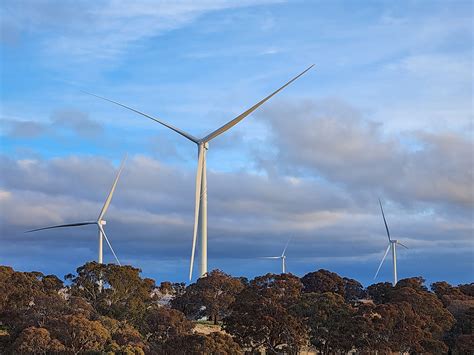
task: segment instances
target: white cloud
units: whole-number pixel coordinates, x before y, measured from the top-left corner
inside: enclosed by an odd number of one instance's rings
[[[165,32],[185,26],[204,14],[214,11],[259,5],[274,2],[270,0],[260,1],[256,0],[236,1],[230,0],[180,1],[176,2],[147,0],[135,1],[102,0],[94,2],[74,2],[52,0],[35,2],[11,1],[3,5],[6,33],[15,32],[27,32],[40,36],[44,50],[49,54],[54,54],[74,62],[89,62],[95,60],[115,60],[133,45],[137,45],[142,40],[161,35]]]

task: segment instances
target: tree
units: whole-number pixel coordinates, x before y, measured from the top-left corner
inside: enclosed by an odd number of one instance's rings
[[[176,297],[179,296],[183,295],[185,293],[186,289],[185,283],[174,283],[167,281],[165,281],[160,283],[159,291],[163,294],[170,294]]]
[[[367,295],[365,290],[364,289],[363,285],[356,280],[349,278],[344,277],[343,279],[344,285],[344,297],[347,303],[348,302],[352,302],[365,298]]]
[[[235,297],[244,287],[240,280],[218,270],[213,270],[205,277],[198,279],[196,283],[192,284],[186,288],[184,294],[173,299],[171,303],[173,307],[181,311],[189,317],[194,318],[200,318],[205,316],[214,321],[214,324],[227,315],[229,306],[235,299]]]
[[[427,287],[424,284],[425,280],[422,277],[418,276],[419,277],[414,277],[402,279],[398,281],[396,285],[394,286],[396,289],[400,289],[405,287],[409,287],[409,288],[421,291],[428,291]]]
[[[436,295],[428,291],[424,284],[423,278],[418,277],[400,280],[394,288],[389,283],[379,283],[368,287],[369,294],[379,306],[375,309],[386,322],[377,322],[382,326],[377,328],[379,334],[385,334],[384,338],[389,340],[389,346],[394,351],[428,352],[435,353],[445,352],[447,348],[442,341],[444,333],[452,327],[454,321],[453,316],[444,307]],[[438,291],[442,289],[444,287],[438,287]]]
[[[391,297],[391,294],[393,290],[392,284],[388,282],[382,282],[384,283],[379,283],[371,285],[367,288],[367,292],[370,298],[377,304],[381,304],[389,302]]]
[[[158,352],[166,342],[181,336],[190,334],[194,326],[190,321],[186,319],[185,315],[181,312],[177,310],[164,307],[155,307],[148,311],[144,319],[141,329],[142,334],[144,334],[145,338],[153,349]]]
[[[40,354],[55,353],[67,350],[57,339],[52,339],[48,330],[44,328],[29,327],[24,329],[20,334],[13,344],[12,349],[13,353],[29,353]]]
[[[442,302],[432,293],[425,288],[412,282],[405,285],[412,285],[410,286],[404,286],[404,283],[396,286],[391,296],[390,303],[408,302],[413,309],[422,320],[423,321],[423,325],[422,329],[426,332],[425,337],[430,337],[439,342],[442,338],[444,333],[451,328],[454,323],[454,319],[450,312],[444,308]]]
[[[0,268],[0,323],[5,325],[8,329],[11,339],[15,339],[24,328],[31,327],[43,327],[47,319],[63,312],[67,302],[59,295],[57,290],[60,286],[55,278],[49,276],[45,276],[38,272],[17,272],[10,268]]]
[[[304,320],[309,330],[309,336],[311,344],[315,346],[323,354],[327,354],[335,352],[346,352],[352,349],[356,341],[357,334],[355,329],[352,325],[356,312],[352,306],[346,303],[343,297],[337,293],[329,292],[323,293],[306,293],[302,295],[298,302],[292,308],[292,312],[298,317]]]
[[[462,284],[458,286],[462,293],[471,297],[474,297],[474,283],[469,283],[471,284]]]
[[[453,300],[468,300],[474,297],[472,297],[462,291],[460,287],[455,287],[444,281],[436,282],[431,285],[431,288],[438,298],[441,300],[445,307],[447,307],[452,304]]]
[[[134,354],[143,354],[150,349],[148,345],[147,345],[139,331],[125,321],[120,321],[107,317],[101,317],[100,321],[104,327],[108,330],[111,336],[112,340],[107,346],[107,350],[115,353]]]
[[[174,354],[193,355],[197,354],[210,355],[222,355],[233,354],[238,355],[244,353],[240,347],[229,335],[217,332],[212,333],[207,335],[197,334],[192,334],[184,335],[167,342],[165,347],[163,353],[168,354]]]
[[[255,278],[236,298],[230,309],[230,314],[224,320],[224,329],[233,336],[242,347],[249,348],[253,351],[262,347],[271,354],[283,351],[294,353],[306,342],[306,332],[303,323],[289,311],[290,305],[297,301],[301,295],[302,285],[298,278],[290,274],[267,274],[267,275]]]
[[[343,279],[338,274],[323,269],[317,270],[319,271],[309,273],[305,275],[300,279],[304,287],[304,292],[311,293],[320,293],[331,292],[336,293],[344,297],[345,295],[345,283]]]
[[[63,288],[64,286],[63,282],[56,276],[54,275],[47,275],[41,278],[41,282],[43,286],[43,290],[46,292],[50,291],[55,292],[57,292]]]
[[[394,288],[390,283],[379,283],[368,287],[367,292],[374,301],[366,300],[362,286],[355,280],[341,277],[324,269],[305,275],[303,284],[298,277],[290,274],[259,276],[250,281],[236,278],[217,270],[186,288],[182,285],[163,281],[158,289],[153,280],[141,278],[139,269],[129,266],[105,265],[89,263],[77,269],[77,275],[67,275],[72,285],[66,288],[55,275],[44,275],[39,272],[18,272],[9,267],[0,267],[0,348],[7,353],[101,353],[140,354],[151,353],[215,354],[242,353],[241,346],[250,351],[263,350],[270,354],[281,353],[296,353],[308,340],[323,353],[339,353],[355,349],[359,352],[367,351],[421,353],[443,353],[449,351],[456,354],[469,353],[474,347],[474,284],[453,286],[443,281],[431,284],[432,292],[427,289],[421,277],[401,279]],[[175,306],[186,311],[189,317],[208,317],[216,322],[223,317],[223,327],[233,337],[218,332],[206,335],[193,333],[193,323],[179,310],[161,306],[157,295],[165,296],[166,303],[176,295]]]
[[[413,310],[409,303],[402,302],[393,304],[381,304],[376,306],[374,310],[375,315],[372,319],[375,332],[374,333],[376,349],[383,351],[389,350],[399,352],[414,352],[418,353],[423,352],[423,348],[420,343],[423,335],[422,327],[423,323],[419,316]]]
[[[88,319],[81,315],[66,315],[58,319],[52,320],[48,327],[48,328],[52,335],[63,343],[67,350],[75,354],[86,352],[98,352],[103,350],[105,346],[111,339],[110,333],[108,331],[99,321],[93,321]]]
[[[432,289],[444,305],[455,318],[455,325],[445,334],[444,339],[446,343],[452,352],[461,354],[465,353],[469,353],[469,350],[474,348],[474,337],[473,333],[474,323],[474,298],[471,294],[471,287],[473,284],[453,286],[446,282],[436,282],[431,285]]]
[[[120,266],[113,264],[104,265],[93,262],[84,265],[77,269],[77,276],[67,274],[67,278],[72,281],[71,290],[72,294],[86,299],[101,315],[108,316],[120,320],[127,320],[139,326],[148,306],[153,305],[154,299],[150,296],[155,286],[154,280],[149,279],[141,279],[140,274],[141,270],[130,266]],[[103,286],[99,286],[100,281]]]

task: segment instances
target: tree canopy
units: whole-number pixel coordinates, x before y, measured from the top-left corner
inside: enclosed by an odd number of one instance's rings
[[[285,353],[294,354],[307,347],[318,350],[321,354],[344,353],[354,349],[358,352],[455,353],[461,354],[468,353],[474,348],[473,326],[474,320],[474,284],[453,286],[444,281],[434,282],[429,290],[421,277],[401,279],[394,288],[390,283],[378,283],[365,288],[356,280],[340,276],[327,270],[311,272],[301,278],[291,274],[268,274],[250,279],[233,277],[217,269],[190,285],[161,281],[158,287],[156,281],[141,277],[141,270],[133,267],[87,263],[65,277],[66,283],[54,275],[45,275],[40,272],[19,272],[7,266],[0,266],[0,354],[21,353],[49,354],[53,353],[76,354],[98,353],[121,354],[233,354],[264,350],[269,354]],[[196,323],[209,321],[205,331]]]

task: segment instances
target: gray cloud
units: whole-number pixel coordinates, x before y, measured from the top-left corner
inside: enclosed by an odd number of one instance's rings
[[[54,111],[51,117],[51,122],[52,126],[64,127],[72,130],[76,133],[81,136],[88,137],[94,137],[99,136],[103,133],[103,129],[101,125],[97,122],[89,118],[87,114],[82,111],[73,109],[62,109],[64,110]]]
[[[351,262],[361,265],[346,276],[369,280],[384,249],[386,238],[376,198],[382,196],[392,234],[411,248],[399,257],[407,266],[406,275],[420,274],[414,259],[439,254],[441,249],[448,258],[468,258],[470,253],[459,254],[459,250],[472,250],[472,145],[462,134],[411,132],[405,140],[385,132],[382,124],[365,120],[363,112],[337,100],[275,103],[259,115],[270,129],[268,136],[256,139],[234,134],[229,141],[215,144],[217,161],[209,165],[209,251],[211,267],[229,268],[228,272],[256,274],[260,270],[273,270],[272,265],[261,263],[257,257],[279,253],[289,235],[295,236],[290,248],[294,272],[307,272],[313,268],[326,267],[337,270]],[[2,155],[0,159],[0,203],[1,209],[0,228],[2,243],[1,259],[36,269],[52,257],[69,272],[78,264],[96,257],[96,231],[91,227],[43,232],[33,235],[22,234],[24,230],[45,225],[95,219],[99,212],[117,169],[109,160],[95,156],[18,159]],[[172,278],[181,270],[184,276],[189,256],[192,227],[194,188],[194,162],[191,169],[156,160],[145,155],[134,155],[129,158],[107,217],[107,232],[122,260],[143,267],[157,267]],[[91,120],[84,114],[57,113],[44,128],[49,134],[62,127],[83,137],[101,129],[94,121],[82,132],[83,123]],[[246,165],[260,168],[256,170],[216,170],[228,156],[229,148],[243,142],[247,147],[244,156],[252,152]],[[171,141],[152,138],[152,147],[161,150],[160,157],[179,154]],[[434,267],[425,277],[437,278],[442,272]],[[172,147],[158,147],[161,143]],[[219,158],[219,151],[227,153]],[[239,263],[249,267],[238,268]],[[467,263],[458,261],[459,267]]]
[[[20,121],[9,119],[0,119],[5,134],[13,138],[34,138],[39,136],[43,134],[47,128],[44,124],[34,121]]]
[[[321,266],[352,260],[367,266],[371,271],[383,251],[386,239],[376,200],[368,200],[343,187],[310,178],[283,177],[275,178],[250,173],[209,171],[209,253],[213,267],[232,267],[230,261],[234,258],[247,258],[247,262],[266,268],[272,265],[260,265],[257,256],[279,253],[289,235],[295,236],[290,249],[295,272],[306,270],[316,262]],[[107,160],[94,157],[70,157],[45,160],[18,160],[2,157],[0,164],[1,171],[0,190],[2,254],[17,255],[19,262],[31,251],[30,263],[43,263],[46,256],[56,253],[60,263],[71,265],[60,254],[67,248],[77,263],[96,258],[96,229],[84,227],[73,230],[60,230],[24,235],[24,230],[45,225],[95,219],[99,212],[114,176],[116,168]],[[187,265],[192,228],[194,172],[167,165],[145,156],[130,156],[106,219],[108,234],[122,259],[140,266],[159,261],[166,269],[179,260]],[[426,214],[426,204],[416,205],[407,211],[395,204],[387,203],[386,212],[393,235],[402,240],[412,248],[401,257],[409,260],[422,250],[428,254],[440,248],[451,254],[462,248],[472,248],[472,223],[466,218],[452,219],[450,215]]]
[[[366,120],[359,111],[338,100],[318,101],[284,102],[266,109],[261,115],[268,125],[272,132],[270,144],[276,147],[277,151],[274,157],[268,158],[262,168],[269,169],[268,166],[288,174],[300,176],[307,172],[318,175],[333,183],[343,184],[356,193],[379,193],[406,205],[416,202],[430,203],[436,208],[448,203],[457,206],[472,207],[474,203],[473,176],[473,143],[464,135],[446,132],[434,133],[419,132],[407,133],[405,137],[389,136],[384,132],[381,124]],[[402,144],[402,139],[412,141]]]
[[[62,139],[63,134],[62,130],[66,130],[71,132],[78,136],[85,138],[95,138],[104,133],[103,126],[96,121],[90,118],[88,114],[80,110],[68,108],[69,109],[60,109],[53,112],[50,117],[49,121],[43,122],[31,120],[20,120],[5,118],[0,119],[3,135],[13,138],[37,138],[41,136],[47,135],[51,138]]]

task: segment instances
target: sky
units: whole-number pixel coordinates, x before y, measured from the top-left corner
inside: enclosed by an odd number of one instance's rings
[[[287,249],[287,270],[299,276],[323,268],[368,284],[393,279],[389,257],[374,281],[374,275],[388,242],[377,198],[382,200],[391,235],[410,249],[398,248],[398,278],[423,276],[429,283],[442,279],[454,284],[474,281],[473,16],[472,1],[214,1],[99,1],[7,0],[0,4],[0,145],[0,263],[22,271],[37,270],[62,276],[97,258],[97,232],[94,226],[24,234],[25,230],[57,224],[97,219],[123,155],[129,155],[106,219],[106,231],[121,262],[141,268],[143,275],[157,280],[186,281],[192,242],[196,146],[171,130],[134,113],[84,93],[84,90],[116,100],[159,118],[197,137],[205,136],[241,113],[313,63],[315,67],[233,128],[212,141],[208,153],[208,269],[219,269],[236,276],[252,277],[282,270],[279,261],[260,257],[280,255],[289,237],[293,237]],[[104,262],[113,262],[113,255],[104,247]]]

